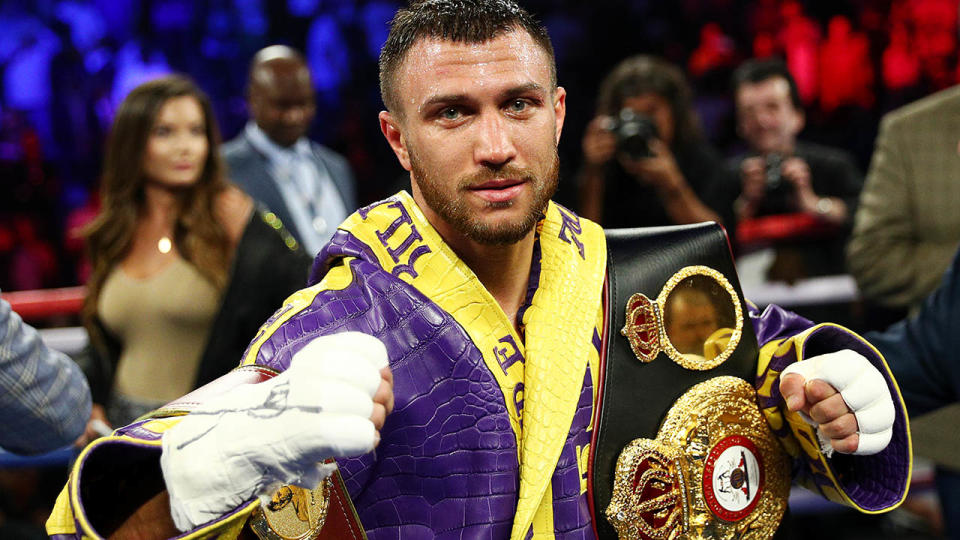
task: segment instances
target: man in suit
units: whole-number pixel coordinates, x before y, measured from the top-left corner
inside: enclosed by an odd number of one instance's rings
[[[330,238],[338,225],[357,207],[354,180],[348,163],[342,156],[323,146],[309,140],[306,135],[316,111],[310,73],[302,54],[288,47],[277,44],[263,49],[254,56],[250,69],[247,93],[248,105],[252,119],[238,136],[224,145],[223,152],[232,180],[276,215],[310,254],[316,254]]]
[[[960,136],[960,85],[925,98],[889,113],[883,118],[855,220],[851,241],[847,249],[847,263],[865,298],[885,307],[899,309],[915,308],[934,289],[960,243],[960,214],[955,210],[960,197],[960,156],[957,149]]]
[[[956,331],[960,322],[960,251],[944,275],[939,287],[920,305],[917,313],[884,331],[867,334],[867,338],[885,357],[898,382],[910,414],[917,416],[937,410],[943,415],[943,408],[960,402],[960,370],[957,365],[957,353],[960,349],[960,335]],[[960,539],[960,486],[957,475],[940,470],[936,479],[943,509],[945,530],[950,538]],[[936,426],[941,444],[955,448],[956,434],[946,426],[954,425],[942,420]]]
[[[960,214],[955,210],[960,197],[960,152],[960,86],[955,86],[888,113],[882,120],[871,163],[854,222],[852,237],[846,252],[848,266],[867,302],[897,312],[929,310],[923,300],[934,290],[960,244]],[[960,523],[960,461],[953,437],[945,436],[944,426],[956,425],[960,420],[960,404],[941,403],[944,407],[930,414],[921,415],[933,407],[910,406],[911,415],[920,417],[910,423],[916,453],[937,463],[937,485],[948,523]],[[917,361],[907,354],[903,360]],[[952,354],[941,359],[954,361]],[[920,324],[900,328],[921,328]],[[953,336],[948,330],[941,337]],[[922,314],[915,321],[924,321]]]

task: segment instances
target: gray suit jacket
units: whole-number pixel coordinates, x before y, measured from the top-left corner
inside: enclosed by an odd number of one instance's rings
[[[883,118],[855,220],[853,234],[847,250],[848,266],[865,297],[888,307],[914,307],[935,288],[960,243],[960,158],[957,151],[960,138],[960,85],[927,97],[888,114]]]
[[[223,145],[222,152],[229,171],[229,178],[253,198],[263,204],[279,218],[298,242],[302,244],[302,237],[283,198],[277,183],[268,168],[268,159],[251,144],[245,133],[241,132],[238,136]],[[346,215],[350,215],[357,207],[355,182],[349,165],[345,158],[330,149],[311,141],[311,148],[318,170],[326,170],[336,186],[346,208]]]

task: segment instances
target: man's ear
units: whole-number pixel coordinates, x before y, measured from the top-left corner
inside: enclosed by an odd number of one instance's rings
[[[804,130],[805,124],[805,111],[802,109],[797,109],[796,112],[797,116],[797,120],[796,131],[794,135],[798,134]]]
[[[553,100],[556,125],[555,141],[558,145],[564,122],[566,109],[565,104],[566,92],[564,88],[558,86],[554,93]]]
[[[378,116],[380,123],[381,131],[397,157],[400,164],[405,170],[410,171],[411,169],[410,161],[405,139],[402,132],[400,124],[395,116],[388,111],[381,111]]]

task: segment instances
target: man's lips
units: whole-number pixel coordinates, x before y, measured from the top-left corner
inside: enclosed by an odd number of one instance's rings
[[[489,202],[506,202],[518,196],[523,189],[525,181],[520,179],[497,179],[481,183],[470,187],[469,190],[481,198]]]

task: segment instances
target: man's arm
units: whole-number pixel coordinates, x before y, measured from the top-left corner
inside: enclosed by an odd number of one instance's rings
[[[0,426],[0,447],[17,453],[30,454],[53,450],[71,443],[82,433],[91,409],[91,397],[87,382],[79,368],[68,356],[45,347],[37,331],[23,322],[7,301],[0,299]]]
[[[958,401],[960,397],[960,367],[955,359],[960,346],[960,289],[960,251],[951,266],[944,275],[940,285],[925,301],[917,314],[894,325],[885,331],[867,334],[867,338],[884,356],[897,379],[911,415],[918,415]]]

